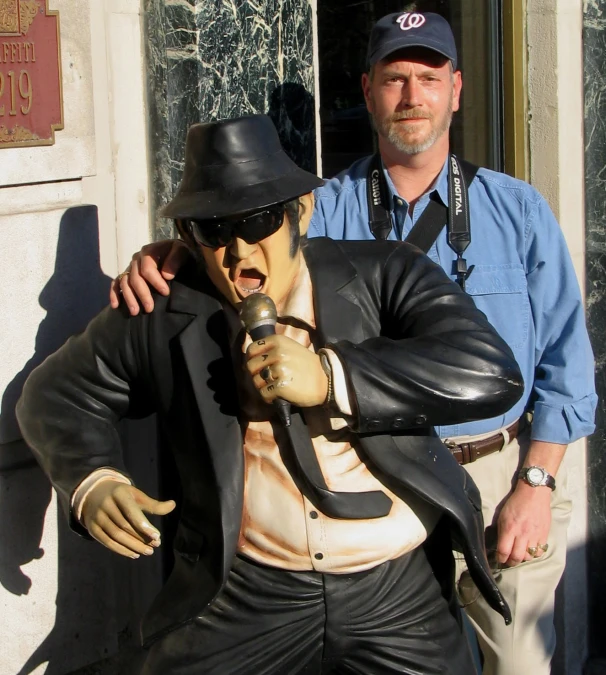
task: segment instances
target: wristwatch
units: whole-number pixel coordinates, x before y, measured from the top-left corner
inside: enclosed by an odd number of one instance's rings
[[[531,467],[522,468],[518,473],[517,478],[524,481],[532,487],[546,486],[554,490],[556,486],[555,478],[547,472],[544,468],[537,466],[529,466]]]

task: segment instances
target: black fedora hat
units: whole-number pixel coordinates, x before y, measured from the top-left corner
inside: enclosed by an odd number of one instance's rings
[[[280,143],[276,129],[270,118],[265,115],[253,115],[238,118],[207,123],[195,124],[190,127],[186,140],[184,173],[177,194],[160,212],[163,216],[176,219],[187,218],[201,220],[221,219],[254,211],[304,195],[323,184],[322,180],[315,175],[301,169],[287,156]]]

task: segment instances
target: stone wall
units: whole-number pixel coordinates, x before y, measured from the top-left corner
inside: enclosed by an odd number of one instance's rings
[[[69,532],[64,514],[58,513],[52,489],[20,437],[13,410],[27,374],[75,332],[79,332],[106,303],[110,280],[128,261],[132,252],[150,239],[147,137],[144,91],[140,0],[49,0],[49,9],[59,11],[63,81],[64,129],[56,132],[54,146],[0,149],[0,265],[4,276],[0,304],[3,320],[0,342],[0,631],[1,636],[0,675],[39,673],[66,675],[98,662],[136,641],[138,619],[160,581],[160,559],[144,560],[138,567]],[[143,445],[155,446],[153,423],[123,428],[125,445],[140,481],[152,491],[157,489],[153,458],[138,452]]]
[[[606,582],[604,576],[604,563],[606,559],[606,464],[604,460],[606,441],[606,354],[605,320],[606,314],[606,211],[605,206],[606,182],[606,0],[590,0],[585,2],[583,31],[584,49],[585,193],[587,263],[586,275],[588,320],[591,338],[596,358],[596,382],[599,401],[596,432],[589,440],[588,474],[589,540],[588,576],[589,590],[589,661],[586,675],[604,675],[606,671],[606,653],[604,608],[606,604]]]
[[[279,130],[284,147],[300,166],[315,172],[315,116],[312,23],[312,8],[308,0],[262,0],[258,2],[243,0],[189,0],[177,3],[170,0],[146,0],[147,69],[151,127],[151,144],[155,208],[167,202],[175,191],[182,172],[186,131],[191,124],[249,114],[266,113],[271,116]],[[156,218],[156,238],[170,236],[170,223]]]

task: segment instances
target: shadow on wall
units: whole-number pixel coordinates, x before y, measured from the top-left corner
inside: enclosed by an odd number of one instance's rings
[[[15,415],[15,406],[28,375],[49,355],[58,349],[71,335],[84,329],[92,317],[106,304],[110,280],[100,269],[97,216],[96,207],[84,206],[66,210],[60,225],[54,273],[39,296],[40,306],[48,312],[40,325],[36,337],[34,354],[8,386],[3,394],[0,412],[0,438],[13,441],[0,445],[0,469],[4,488],[0,494],[0,540],[4,543],[0,549],[0,583],[10,592],[17,595],[28,593],[32,581],[20,570],[21,566],[42,556],[44,552],[39,548],[45,512],[51,497],[51,488],[21,438]]]
[[[315,107],[314,98],[301,84],[285,82],[274,89],[271,95],[267,114],[272,120],[277,129],[283,147],[288,156],[300,167],[315,174],[316,172],[315,115]]]
[[[46,511],[52,496],[51,486],[19,435],[14,409],[26,379],[30,372],[75,333],[82,331],[88,323],[107,303],[110,280],[100,269],[97,208],[93,206],[82,206],[67,210],[61,219],[54,272],[39,296],[40,305],[48,312],[38,328],[34,354],[10,384],[3,395],[0,420],[0,438],[12,441],[0,445],[0,582],[10,594],[27,597],[33,581],[21,568],[28,563],[44,557],[46,552],[41,548]],[[44,578],[54,580],[54,566],[58,564],[55,626],[15,675],[27,675],[47,661],[46,675],[66,675],[85,665],[103,660],[123,646],[135,644],[139,617],[147,598],[155,594],[159,577],[159,560],[142,560],[135,571],[132,561],[119,559],[98,544],[81,539],[70,531],[63,513],[58,513],[58,561],[48,560],[42,565],[52,573]],[[127,445],[145,444],[155,448],[154,425],[147,421],[121,430]],[[9,602],[22,617],[28,633],[35,633],[35,625],[42,605],[51,605],[47,600],[34,606],[29,598]],[[154,489],[155,469],[152,457],[140,471],[146,475],[140,482]],[[49,525],[50,541],[54,547],[54,522]],[[45,589],[36,588],[37,596],[44,596]],[[43,568],[36,566],[32,577],[37,584],[35,572]]]
[[[72,335],[83,330],[91,319],[107,304],[110,280],[101,270],[99,259],[99,238],[96,206],[82,206],[69,209],[64,213],[60,225],[54,272],[39,296],[39,304],[47,313],[39,327],[36,337],[34,354],[5,390],[0,410],[0,439],[19,439],[20,435],[15,416],[15,405],[21,393],[25,381],[33,369],[58,348]]]

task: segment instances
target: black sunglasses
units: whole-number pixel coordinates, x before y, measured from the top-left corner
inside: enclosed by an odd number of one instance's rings
[[[244,218],[235,219],[219,222],[205,220],[185,219],[181,221],[197,243],[207,247],[215,249],[229,245],[235,237],[243,239],[248,244],[256,243],[275,233],[283,224],[285,209],[284,204],[278,204]]]

